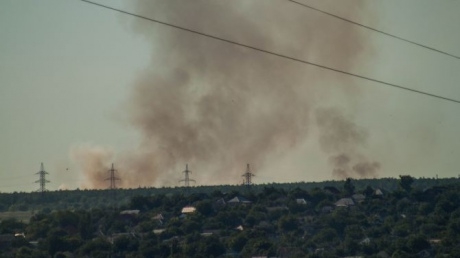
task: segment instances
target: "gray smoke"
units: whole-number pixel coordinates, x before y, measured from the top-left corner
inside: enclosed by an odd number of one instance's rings
[[[361,150],[365,148],[367,143],[368,133],[364,129],[359,127],[348,118],[337,108],[320,108],[316,110],[316,121],[319,128],[319,139],[322,150],[331,155],[330,162],[333,167],[333,175],[341,179],[352,177],[357,177],[361,178],[378,176],[378,170],[381,165],[377,162],[368,160]]]
[[[177,182],[170,178],[171,173],[179,174],[186,162],[200,171],[193,175],[202,184],[232,182],[245,171],[245,163],[265,164],[267,155],[277,152],[288,154],[291,149],[306,140],[311,124],[311,111],[317,105],[316,95],[323,90],[316,86],[317,82],[325,80],[323,74],[308,66],[280,58],[134,18],[126,19],[134,33],[141,36],[151,44],[151,64],[139,75],[128,103],[128,116],[134,128],[142,133],[142,141],[138,149],[119,159],[126,179],[123,186],[135,186],[148,183],[159,185]],[[286,1],[187,1],[179,0],[157,1],[139,1],[134,1],[133,13],[162,20],[199,31],[223,37],[231,40],[332,66],[339,69],[349,70],[363,58],[369,43],[356,27],[301,8]],[[331,131],[321,136],[327,152],[334,155],[348,151],[350,146],[365,140],[362,131],[337,132],[331,128],[337,121],[330,121],[331,114],[318,111],[316,115],[319,125]],[[360,164],[353,155],[344,167],[355,165],[338,174],[351,173],[366,176],[379,165],[372,163]],[[341,11],[350,16],[359,17],[364,7],[364,1],[356,1],[356,5],[348,6]],[[328,80],[338,85],[351,84],[347,79],[331,73],[324,73]],[[338,152],[333,147],[337,141],[344,148]],[[341,119],[339,123],[352,123]]]

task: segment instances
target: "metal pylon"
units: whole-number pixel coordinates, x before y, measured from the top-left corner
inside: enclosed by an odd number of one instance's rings
[[[46,183],[48,183],[51,181],[46,180],[46,174],[48,174],[49,173],[44,170],[44,165],[45,164],[41,163],[40,171],[35,174],[38,174],[39,176],[39,180],[35,181],[35,183],[39,183],[40,186],[38,190],[36,191],[43,193],[46,191]]]
[[[112,163],[111,169],[108,170],[109,174],[110,172],[110,177],[105,179],[106,180],[110,180],[110,184],[109,189],[113,190],[116,189],[116,181],[120,181],[121,179],[115,176],[115,172],[118,171],[114,169],[114,164]]]
[[[196,181],[195,180],[190,178],[189,175],[190,173],[191,175],[191,171],[188,168],[188,164],[186,164],[186,168],[183,172],[185,175],[184,179],[178,181],[180,182],[184,182],[184,186],[187,187],[189,187],[191,181],[196,183]]]
[[[250,186],[252,185],[252,177],[255,176],[255,175],[251,173],[250,168],[250,164],[247,164],[247,168],[246,172],[241,176],[244,177],[243,185]]]

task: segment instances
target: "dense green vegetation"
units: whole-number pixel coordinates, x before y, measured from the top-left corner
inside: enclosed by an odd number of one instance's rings
[[[229,256],[240,257],[263,256],[286,257],[341,257],[352,256],[375,257],[431,257],[447,255],[460,258],[460,182],[456,179],[415,179],[408,176],[403,176],[398,179],[351,180],[314,183],[304,183],[257,185],[248,188],[240,186],[213,186],[186,188],[149,188],[118,190],[114,192],[98,190],[60,191],[43,193],[0,193],[0,206],[5,211],[23,210],[31,213],[31,221],[22,221],[15,219],[2,219],[0,226],[0,257],[222,257]],[[184,214],[182,209],[188,205],[197,209],[193,212]],[[341,198],[349,198],[353,204],[342,202]],[[239,197],[240,202],[232,202],[233,197]]]
[[[11,211],[43,211],[74,209],[82,209],[87,210],[93,208],[106,208],[128,204],[133,196],[147,196],[163,194],[168,196],[178,193],[190,194],[195,193],[203,193],[210,194],[217,189],[224,193],[229,193],[233,191],[237,191],[242,193],[246,191],[245,187],[240,185],[220,185],[218,186],[200,186],[192,187],[187,190],[182,187],[146,188],[124,189],[119,189],[115,191],[101,190],[63,190],[47,192],[43,195],[37,192],[28,193],[26,192],[0,193],[0,212]],[[306,182],[284,183],[260,184],[252,186],[252,192],[258,193],[267,187],[273,187],[283,189],[288,192],[295,188],[299,188],[305,190],[311,190],[315,188],[323,188],[327,186],[331,186],[340,189],[344,187],[344,181],[325,181],[321,182]],[[365,179],[353,180],[353,184],[356,189],[363,189],[368,186],[383,189],[387,191],[393,191],[399,189],[399,179],[393,178],[382,178],[380,179]],[[442,185],[460,182],[459,178],[445,178],[441,179],[427,178],[419,178],[413,182],[413,188],[422,190],[437,185]]]

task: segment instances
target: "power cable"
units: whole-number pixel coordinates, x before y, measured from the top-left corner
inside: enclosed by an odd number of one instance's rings
[[[425,95],[428,96],[460,104],[460,100],[445,97],[426,92],[413,89],[372,78],[357,74],[318,64],[308,61],[288,56],[267,50],[248,45],[216,36],[183,27],[162,21],[147,17],[125,11],[108,6],[86,0],[79,0],[84,2],[108,9],[118,12],[136,17],[142,19],[150,21],[170,27],[206,37],[220,41],[236,45],[253,50],[264,53],[298,62],[318,67],[324,69],[347,75],[381,84],[404,90]]]
[[[35,185],[35,183],[27,183],[23,184],[16,184],[12,185],[10,184],[4,185],[0,185],[1,188],[8,188],[22,186],[28,186]]]
[[[386,32],[376,29],[360,23],[347,19],[331,13],[322,10],[306,4],[293,0],[288,0],[288,1],[316,11],[330,16],[339,19],[353,24],[385,35],[388,36],[404,41],[408,43],[434,51],[454,58],[459,59],[460,59],[460,57],[453,54],[448,53],[444,51],[415,42]]]
[[[4,177],[0,178],[1,181],[8,180],[21,179],[30,177],[28,176],[30,175],[25,176],[27,175],[24,175],[20,176],[8,177],[2,178]]]

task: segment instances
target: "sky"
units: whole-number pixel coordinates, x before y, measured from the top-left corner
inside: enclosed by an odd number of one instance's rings
[[[418,177],[457,177],[460,173],[459,104],[323,70],[301,63],[248,50],[125,15],[77,0],[2,0],[0,6],[0,192],[36,191],[40,163],[44,162],[49,190],[84,188],[105,188],[106,170],[92,172],[94,163],[102,168],[113,162],[118,166],[123,187],[152,186],[176,186],[187,162],[198,184],[240,184],[247,163],[251,163],[255,183],[310,181],[343,179],[343,175],[355,177],[397,177],[403,173]],[[99,1],[98,2],[128,11],[283,54],[425,92],[460,100],[460,60],[337,20],[287,1],[275,0],[216,2],[208,0],[190,1]],[[340,1],[298,0],[321,9],[369,26],[455,55],[460,56],[460,1],[399,0],[363,2],[355,0]],[[226,107],[230,98],[239,107]]]

